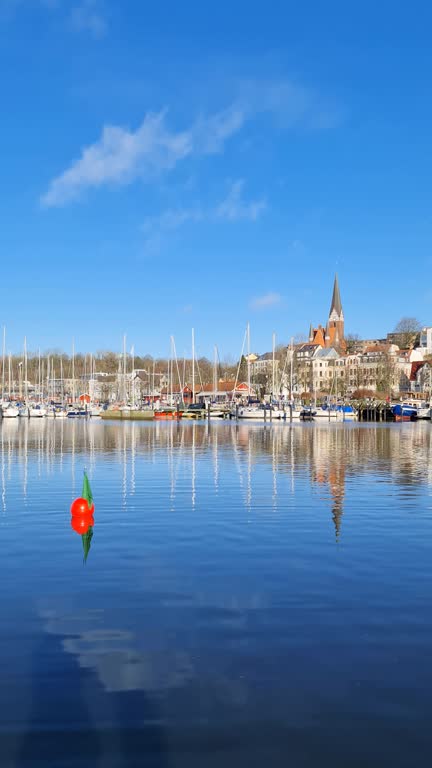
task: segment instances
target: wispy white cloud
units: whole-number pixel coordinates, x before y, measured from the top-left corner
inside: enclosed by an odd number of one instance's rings
[[[299,83],[288,80],[249,79],[240,81],[238,85],[238,102],[242,107],[243,111],[248,114],[258,114],[267,113],[272,115],[281,129],[286,129],[294,126],[300,125],[309,130],[326,130],[334,127],[340,123],[343,118],[343,111],[340,106],[323,96],[312,88],[305,87]]]
[[[255,221],[268,205],[263,201],[253,201],[247,202],[242,199],[243,179],[233,182],[226,198],[220,203],[212,207],[204,208],[198,205],[187,208],[168,209],[155,216],[148,217],[143,221],[142,229],[146,236],[146,249],[153,251],[159,250],[165,237],[169,233],[189,223],[199,223],[220,220],[231,222],[242,220]]]
[[[201,118],[184,131],[172,131],[166,126],[166,112],[148,113],[136,131],[121,127],[108,125],[104,127],[101,138],[93,144],[83,149],[81,156],[64,172],[52,181],[47,192],[40,201],[44,207],[59,206],[79,197],[84,190],[108,184],[120,185],[129,183],[139,177],[149,179],[162,172],[172,170],[181,160],[193,154],[212,154],[222,151],[225,141],[241,127],[241,117],[239,113],[228,111],[213,115],[206,119]]]
[[[189,208],[169,209],[157,216],[146,218],[143,225],[143,231],[148,233],[153,232],[155,229],[164,231],[177,229],[184,224],[191,221],[196,222],[202,221],[205,217],[204,212],[198,207],[194,208]]]
[[[197,150],[202,154],[214,154],[223,150],[225,141],[235,134],[243,127],[246,117],[246,113],[244,109],[238,105],[234,104],[228,108],[207,117],[201,117],[197,120],[193,129],[194,141]]]
[[[255,310],[259,310],[268,308],[277,305],[281,303],[282,298],[280,294],[275,292],[270,292],[258,297],[254,298],[250,303],[250,307]]]
[[[249,81],[238,87],[230,106],[212,114],[200,116],[183,130],[174,130],[167,126],[166,111],[146,114],[141,124],[135,130],[117,125],[105,125],[99,139],[83,149],[81,155],[62,173],[53,180],[41,200],[43,206],[60,206],[80,197],[85,190],[111,184],[128,184],[138,178],[148,180],[159,174],[174,169],[179,162],[192,155],[209,155],[222,152],[228,140],[240,132],[248,121],[260,114],[269,113],[275,115],[284,129],[299,123],[308,128],[330,127],[333,119],[332,111],[314,92],[288,82],[269,83],[261,81]],[[241,200],[242,180],[233,183],[230,194],[220,207],[220,216],[233,220],[241,218],[258,218],[265,208],[265,201],[261,200],[247,206]],[[99,0],[80,0],[73,13],[76,26],[88,29],[97,35],[104,34],[106,25],[100,11]]]
[[[108,27],[105,10],[104,0],[0,0],[0,16],[3,14],[9,14],[20,9],[33,8],[51,11],[63,11],[64,15],[74,30],[88,32],[96,38],[101,38],[107,33]]]
[[[107,32],[108,27],[107,22],[102,10],[99,0],[82,0],[79,4],[72,8],[70,16],[72,26],[78,31],[85,31],[89,32],[96,38],[102,38]]]
[[[261,200],[250,202],[245,202],[242,198],[242,192],[244,185],[244,180],[238,180],[233,182],[227,196],[218,207],[216,213],[218,217],[231,221],[235,221],[241,219],[246,219],[254,221],[263,213],[267,206],[266,201]]]

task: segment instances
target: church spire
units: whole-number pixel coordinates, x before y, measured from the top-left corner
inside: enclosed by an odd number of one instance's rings
[[[331,318],[334,312],[337,315],[338,319],[343,317],[342,303],[341,302],[339,287],[338,278],[337,273],[335,276],[333,291],[331,306],[329,316]]]

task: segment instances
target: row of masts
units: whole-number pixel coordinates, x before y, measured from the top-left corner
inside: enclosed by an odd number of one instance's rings
[[[18,393],[16,390],[12,367],[12,352],[6,353],[6,327],[3,332],[2,367],[1,387],[2,391],[2,400],[18,396],[27,402],[29,395],[27,337],[24,338],[23,358],[18,364]],[[39,402],[45,399],[60,400],[64,403],[66,394],[63,361],[60,357],[59,365],[60,381],[56,380],[56,372],[50,355],[43,361],[39,349],[38,356],[38,387],[34,386],[33,393]],[[117,399],[125,403],[129,400],[133,405],[136,401],[135,370],[135,349],[133,345],[129,356],[126,346],[127,338],[124,334],[122,354],[119,363],[119,387],[117,393]],[[173,401],[174,396],[180,397],[183,402],[186,383],[186,357],[183,358],[183,370],[181,375],[174,336],[170,336],[170,353],[168,362],[166,395],[168,400]],[[236,376],[236,386],[239,382],[240,367],[246,345],[247,378],[248,394],[252,392],[250,326],[248,322],[246,330]],[[195,348],[195,332],[192,327],[191,336],[192,355],[191,378],[191,400],[195,403],[196,393],[196,373],[202,388],[202,381]],[[91,401],[94,401],[96,376],[95,359],[90,355],[90,369],[87,374],[87,354],[84,359],[84,383]],[[75,403],[77,398],[77,384],[75,373],[75,341],[72,342],[71,379],[69,383],[68,399]],[[281,383],[277,381],[275,362],[276,336],[273,332],[272,339],[272,363],[271,394],[275,395]],[[215,344],[213,367],[213,393],[217,395],[219,378],[218,373],[219,357],[218,348]],[[153,361],[153,373],[148,372],[149,379],[148,396],[155,397],[155,364]],[[293,355],[291,351],[290,359],[291,373],[290,378],[292,392]],[[283,372],[284,375],[289,356],[288,351]],[[128,359],[131,363],[131,370],[128,372]],[[82,384],[78,391],[78,396],[82,389]],[[8,384],[6,388],[6,372]]]

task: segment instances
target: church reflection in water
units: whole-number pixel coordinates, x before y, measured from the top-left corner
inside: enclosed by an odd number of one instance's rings
[[[279,492],[280,483],[289,487],[294,498],[299,480],[310,477],[310,491],[322,509],[328,509],[335,528],[336,540],[340,540],[344,510],[349,500],[349,478],[381,475],[390,481],[415,488],[420,483],[432,483],[430,424],[305,424],[264,426],[231,422],[149,423],[110,423],[98,421],[3,420],[0,427],[1,453],[1,512],[7,516],[9,509],[9,488],[19,480],[24,505],[28,505],[29,472],[47,476],[62,473],[69,498],[79,495],[82,469],[86,467],[91,478],[100,463],[108,461],[119,470],[119,490],[124,507],[134,495],[137,482],[141,482],[150,462],[165,474],[165,483],[170,489],[170,503],[173,509],[181,507],[177,487],[182,482],[182,501],[184,505],[186,483],[192,508],[203,500],[202,495],[209,492],[209,488],[198,481],[211,465],[213,490],[216,494],[222,484],[235,478],[245,507],[251,510],[258,497],[256,487],[259,478],[259,509],[283,510]]]

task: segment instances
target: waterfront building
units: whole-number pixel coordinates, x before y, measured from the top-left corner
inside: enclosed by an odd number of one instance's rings
[[[420,334],[419,345],[420,350],[425,354],[432,354],[432,327],[423,327]]]
[[[432,361],[426,360],[427,361],[415,362],[411,365],[410,382],[410,391],[421,394],[430,399],[432,394]]]
[[[253,376],[261,374],[266,374],[271,375],[273,370],[273,352],[267,352],[257,357],[252,363],[251,366],[251,373]],[[274,363],[275,371],[277,372],[279,365],[279,360],[275,356]]]

